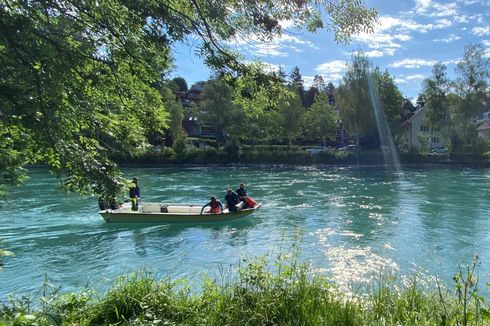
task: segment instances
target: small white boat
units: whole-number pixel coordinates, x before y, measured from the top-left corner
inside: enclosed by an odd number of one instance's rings
[[[99,213],[107,223],[193,223],[216,222],[222,222],[240,219],[252,213],[260,207],[262,203],[259,203],[252,208],[241,209],[237,212],[231,212],[227,209],[224,209],[222,214],[211,214],[207,206],[201,215],[202,205],[168,204],[145,202],[139,204],[139,209],[136,211],[131,210],[131,203],[126,203],[116,209],[111,209],[101,210]]]

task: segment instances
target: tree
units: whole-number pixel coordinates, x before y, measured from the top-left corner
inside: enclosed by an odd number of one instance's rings
[[[326,91],[327,87],[323,78],[321,75],[316,74],[314,77],[313,83],[313,87],[315,87],[319,92],[323,92]]]
[[[90,6],[78,2],[32,1],[5,1],[0,6],[0,105],[3,111],[1,146],[6,163],[0,174],[5,175],[0,182],[17,181],[23,177],[21,167],[28,163],[47,163],[53,171],[66,176],[64,185],[67,190],[90,193],[94,192],[111,197],[122,189],[124,184],[116,165],[110,161],[109,155],[116,153],[131,155],[139,149],[144,150],[148,133],[166,127],[166,113],[158,91],[151,85],[160,78],[160,72],[168,70],[171,64],[167,43],[162,39],[154,38],[156,26],[134,11],[122,9],[123,5],[109,1]]]
[[[457,65],[456,71],[458,75],[457,80],[457,90],[461,97],[463,97],[474,94],[480,94],[486,92],[488,87],[488,80],[490,77],[490,58],[485,53],[485,48],[480,44],[472,44],[465,47],[465,50],[463,58]]]
[[[348,66],[341,84],[337,90],[339,95],[337,100],[341,118],[345,126],[349,133],[358,137],[373,137],[376,133],[376,126],[373,115],[373,109],[369,94],[368,78],[371,70],[370,64],[366,56],[359,53],[353,57],[352,61]]]
[[[177,89],[176,90],[181,92],[185,92],[188,90],[188,86],[186,81],[184,78],[180,77],[175,77],[177,78],[172,79],[172,82],[176,84],[177,85]]]
[[[402,109],[403,111],[412,113],[413,112],[417,109],[416,108],[413,104],[410,98],[404,98],[403,101],[402,105]]]
[[[313,31],[326,25],[333,33],[336,41],[343,42],[356,33],[372,29],[377,13],[358,0],[290,1],[261,0],[249,2],[225,1],[211,2],[202,0],[150,1],[93,0],[39,1],[5,0],[0,5],[0,108],[2,112],[0,146],[0,184],[20,181],[26,175],[21,168],[29,163],[47,163],[54,172],[66,177],[64,185],[67,190],[113,196],[125,187],[117,166],[111,162],[110,156],[115,153],[130,155],[145,148],[150,133],[167,128],[168,113],[156,86],[172,67],[172,43],[192,37],[197,40],[198,51],[210,67],[233,73],[247,73],[246,67],[237,59],[237,55],[224,46],[227,40],[255,35],[264,41],[282,34],[280,20],[292,21],[297,26]],[[321,17],[328,17],[324,25]]]
[[[223,144],[228,131],[232,130],[235,123],[240,123],[240,119],[237,119],[240,114],[239,110],[233,102],[233,90],[230,85],[227,84],[225,80],[219,79],[215,79],[206,83],[200,104],[201,111],[200,120],[203,126],[210,126],[215,131],[217,144],[218,146]]]
[[[182,123],[184,116],[184,110],[181,101],[175,97],[175,95],[170,89],[166,88],[162,92],[162,97],[166,108],[169,114],[168,129],[168,133],[171,138],[171,144],[183,136],[183,132]]]
[[[335,96],[334,91],[335,93],[335,89],[334,85],[330,82],[329,82],[326,88],[327,94],[328,94],[329,104],[333,107],[335,107]]]
[[[417,106],[421,107],[420,108],[424,107],[425,103],[426,103],[426,99],[424,95],[425,94],[419,94],[417,97],[416,102]]]
[[[303,107],[307,107],[305,105],[305,97],[304,82],[301,74],[299,68],[295,66],[289,76],[290,81],[289,86],[290,84],[291,89],[297,93],[301,101]]]
[[[403,96],[396,84],[393,77],[389,73],[386,69],[382,74],[378,67],[374,71],[375,79],[378,92],[388,124],[391,128],[392,132],[397,127],[402,113]]]
[[[304,128],[307,135],[313,139],[322,141],[323,145],[326,146],[327,139],[335,139],[335,131],[337,126],[336,122],[338,119],[337,115],[329,104],[328,95],[324,92],[318,95],[315,102],[305,114],[304,121]]]
[[[323,79],[323,77],[318,74],[314,76],[313,84],[312,85],[304,95],[303,105],[306,109],[307,108],[311,107],[315,101],[316,97],[322,92],[324,92],[328,89]]]
[[[425,79],[423,83],[423,92],[425,100],[425,106],[427,111],[426,118],[431,131],[431,140],[432,138],[434,129],[441,130],[441,131],[447,129],[447,124],[449,116],[449,104],[447,96],[449,89],[449,81],[446,74],[446,66],[440,62],[433,66],[431,78]]]
[[[486,109],[481,103],[487,100],[488,84],[488,80],[490,77],[490,59],[485,54],[485,50],[481,44],[472,44],[465,47],[463,59],[457,64],[456,73],[457,71],[456,92],[460,100],[452,104],[453,110],[452,121],[454,130],[453,137],[460,136],[462,146],[469,145],[476,136],[475,127],[471,120]]]
[[[299,136],[301,124],[302,124],[302,116],[304,111],[302,108],[301,102],[299,96],[296,94],[291,97],[283,99],[280,104],[278,113],[279,115],[279,125],[281,129],[282,133],[288,142],[288,148],[289,150],[294,139]]]
[[[320,93],[317,87],[311,86],[308,90],[304,95],[304,97],[303,104],[305,108],[310,108],[313,104],[314,103],[316,98],[319,94]]]

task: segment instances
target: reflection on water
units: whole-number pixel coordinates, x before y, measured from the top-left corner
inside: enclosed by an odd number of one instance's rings
[[[406,276],[414,271],[440,275],[448,283],[460,264],[468,264],[475,252],[483,259],[479,272],[484,281],[490,281],[490,240],[489,227],[490,169],[407,169],[402,180],[396,173],[373,167],[355,168],[311,167],[265,167],[253,168],[132,169],[125,171],[128,176],[137,175],[141,178],[142,197],[145,201],[206,203],[211,194],[223,199],[226,189],[245,181],[250,195],[263,203],[263,207],[247,219],[223,224],[183,225],[139,225],[105,224],[97,212],[97,198],[61,193],[55,178],[40,170],[34,171],[24,187],[10,189],[8,199],[0,210],[0,236],[6,248],[15,253],[16,257],[6,259],[4,269],[0,274],[0,301],[13,291],[20,294],[39,289],[46,272],[54,284],[62,284],[65,291],[80,289],[89,282],[97,282],[137,268],[147,268],[161,275],[198,280],[203,273],[214,274],[222,272],[222,266],[237,265],[241,258],[275,253],[297,241],[298,230],[303,235],[301,243],[303,259],[309,261],[317,272],[333,277],[339,285],[361,283],[382,272],[394,272]]]

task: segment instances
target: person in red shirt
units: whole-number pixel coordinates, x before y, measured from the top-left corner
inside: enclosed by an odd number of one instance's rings
[[[210,202],[209,202],[202,207],[200,215],[201,214],[202,214],[205,208],[205,207],[210,206],[210,208],[209,213],[214,214],[221,214],[223,210],[223,207],[221,201],[217,200],[218,199],[214,196],[213,195],[210,199]]]

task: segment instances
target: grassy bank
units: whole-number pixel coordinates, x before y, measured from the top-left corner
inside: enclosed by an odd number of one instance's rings
[[[34,309],[28,299],[12,299],[0,309],[0,325],[302,325],[486,325],[489,321],[489,315],[483,298],[479,297],[476,279],[473,272],[475,264],[455,275],[455,289],[444,289],[437,285],[420,287],[417,276],[402,284],[391,278],[381,277],[367,288],[353,294],[349,291],[342,291],[325,278],[313,275],[308,265],[300,264],[294,255],[289,259],[282,255],[273,264],[267,265],[264,258],[244,262],[234,277],[213,280],[206,278],[201,281],[199,294],[192,290],[181,281],[159,280],[149,273],[139,272],[118,278],[104,295],[94,290],[61,295],[45,292],[38,307]]]

